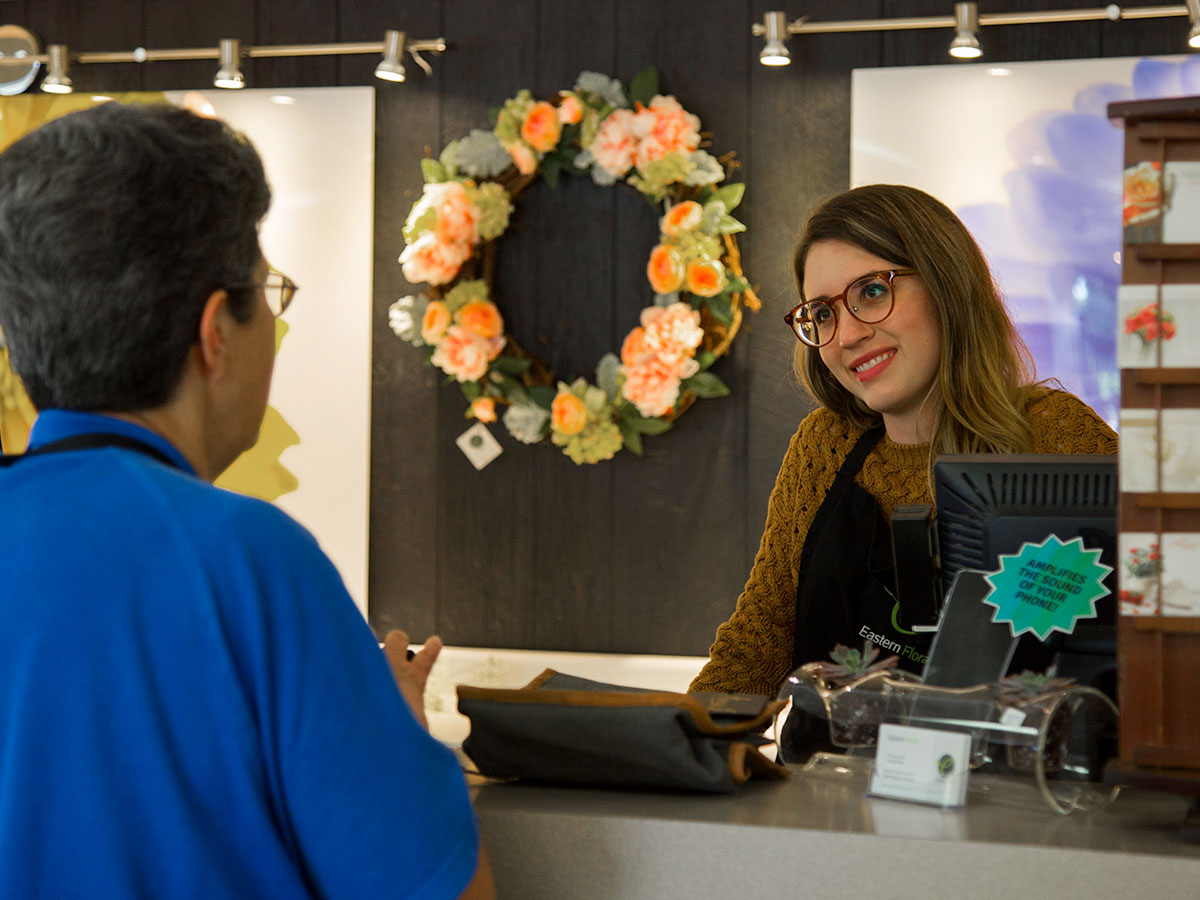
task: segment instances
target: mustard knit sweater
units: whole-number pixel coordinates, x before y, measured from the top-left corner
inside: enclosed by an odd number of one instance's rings
[[[690,686],[690,691],[728,691],[776,695],[791,667],[798,570],[804,539],[840,465],[863,431],[825,408],[819,408],[804,419],[791,441],[770,496],[764,533],[751,572],[731,618],[718,628],[708,662]],[[1033,432],[1035,453],[1117,453],[1117,437],[1107,424],[1077,397],[1059,390],[1037,391],[1026,410]],[[895,506],[931,502],[928,474],[929,444],[899,445],[884,436],[866,458],[855,480],[874,497],[889,521]]]

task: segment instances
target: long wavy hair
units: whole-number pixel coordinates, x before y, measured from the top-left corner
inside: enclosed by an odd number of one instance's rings
[[[1030,452],[1033,437],[1023,411],[1032,390],[1033,359],[1010,320],[982,252],[962,222],[949,208],[928,194],[909,186],[880,184],[852,189],[829,198],[810,217],[794,255],[794,273],[802,297],[806,257],[815,243],[840,240],[895,264],[916,269],[937,311],[941,341],[936,388],[926,402],[939,404],[931,444],[931,459],[941,453],[995,452],[1006,453]],[[797,373],[812,397],[828,408],[864,428],[881,423],[882,417],[843,387],[824,364],[817,349],[798,343],[795,360]]]

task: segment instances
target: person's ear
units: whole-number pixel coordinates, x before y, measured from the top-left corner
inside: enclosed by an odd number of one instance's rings
[[[198,346],[203,367],[207,373],[218,377],[222,374],[226,364],[229,347],[230,328],[233,324],[233,316],[229,309],[229,294],[222,289],[213,292],[207,299],[203,309],[198,336]]]

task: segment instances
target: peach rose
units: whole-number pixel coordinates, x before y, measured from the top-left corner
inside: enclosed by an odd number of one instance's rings
[[[551,423],[553,428],[564,435],[574,435],[583,430],[587,423],[587,414],[583,401],[574,394],[567,392],[558,393],[552,402],[551,415]]]
[[[531,174],[537,170],[538,161],[530,147],[522,141],[517,141],[504,147],[510,153],[519,172],[524,175]]]
[[[634,154],[637,148],[637,140],[634,133],[635,123],[635,114],[629,109],[617,109],[604,119],[589,150],[599,166],[614,177],[621,177],[629,170],[633,163]]]
[[[421,337],[427,344],[435,345],[441,341],[451,323],[451,316],[444,302],[439,300],[433,300],[428,304],[422,318],[421,331]]]
[[[693,230],[699,226],[703,215],[703,208],[697,201],[684,201],[673,206],[661,220],[661,226],[662,232],[670,236],[676,235],[683,231]]]
[[[566,91],[560,91],[560,103],[558,109],[558,119],[564,124],[575,124],[581,121],[583,113],[583,105],[576,94]]]
[[[521,127],[521,136],[534,150],[543,153],[553,150],[559,141],[562,125],[558,116],[558,111],[550,102],[541,101],[533,104]]]
[[[473,334],[486,339],[496,338],[504,333],[504,323],[497,307],[491,301],[483,300],[469,302],[459,309],[454,316],[455,322]]]
[[[1155,218],[1159,213],[1161,198],[1162,178],[1158,163],[1146,161],[1125,170],[1123,181],[1123,225],[1135,224]]]
[[[499,352],[496,342],[483,339],[457,325],[451,325],[437,347],[430,362],[461,382],[476,381],[485,375],[488,364]],[[503,346],[502,338],[498,345]]]
[[[648,114],[649,129],[637,148],[634,162],[640,168],[653,161],[673,152],[689,153],[699,146],[699,118],[686,112],[674,97],[659,95],[652,100],[648,108],[638,115]]]
[[[495,422],[497,418],[494,398],[490,397],[482,397],[477,399],[472,403],[471,410],[471,415],[475,418],[482,422],[487,423]]]
[[[647,277],[652,288],[656,293],[665,294],[678,290],[683,283],[685,275],[682,259],[677,249],[673,246],[661,244],[652,249],[647,266]]]
[[[425,232],[415,241],[407,245],[399,258],[405,278],[412,283],[426,282],[432,285],[438,285],[448,283],[456,276],[461,266],[470,255],[470,248],[466,244],[441,241],[433,232]]]
[[[477,226],[481,211],[471,202],[463,184],[456,181],[450,181],[435,185],[426,185],[426,191],[434,195],[437,213],[436,234],[442,241],[475,244],[478,240]]]
[[[687,264],[686,274],[687,290],[695,295],[705,297],[712,297],[721,293],[725,286],[726,282],[723,266],[719,262],[705,259],[694,259]]]
[[[656,355],[658,359],[669,365],[676,365],[693,356],[704,337],[704,332],[700,324],[700,313],[687,303],[679,302],[665,308],[651,307],[644,310],[641,316],[645,333],[644,341],[645,347]]]
[[[634,365],[642,361],[650,351],[646,344],[646,329],[640,326],[633,329],[627,336],[621,348],[621,360],[624,365],[629,366]]]
[[[1124,174],[1124,187],[1125,193],[1132,202],[1141,204],[1156,201],[1159,197],[1161,185],[1161,174],[1153,162],[1143,162],[1126,170]]]
[[[648,417],[661,416],[671,411],[678,399],[680,387],[680,380],[675,367],[666,364],[654,357],[638,365],[623,367],[625,378],[622,388],[623,396],[635,405],[641,415]]]

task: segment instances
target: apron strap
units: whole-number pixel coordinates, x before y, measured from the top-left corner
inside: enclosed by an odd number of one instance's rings
[[[833,514],[840,500],[849,489],[867,456],[875,446],[884,433],[883,425],[879,425],[866,429],[846,456],[835,477],[834,481],[817,511],[809,531],[809,535],[823,530],[827,521]],[[811,560],[814,543],[806,537],[800,561],[798,585],[802,583]]]
[[[796,599],[797,607],[793,627],[793,660],[796,664],[801,654],[802,628],[799,604],[803,601],[806,585],[820,541],[817,536],[828,530],[833,519],[842,514],[843,504],[847,502],[854,486],[854,480],[867,456],[885,433],[882,424],[865,430],[846,456],[814,517],[813,522],[805,538],[798,570]],[[875,524],[863,522],[863,526]]]
[[[141,453],[173,468],[179,468],[178,463],[163,452],[145,441],[125,435],[112,433],[82,433],[50,442],[25,453],[0,456],[0,468],[7,467],[27,457],[63,452],[114,447],[131,450]]]

